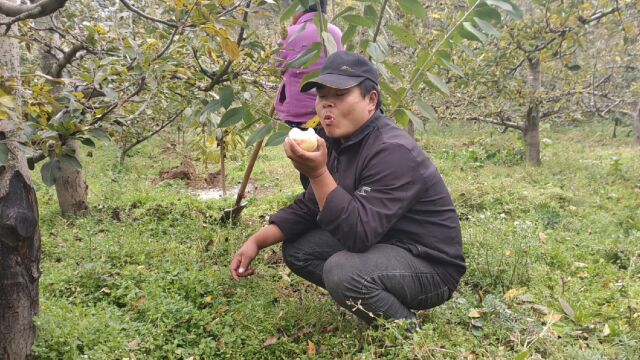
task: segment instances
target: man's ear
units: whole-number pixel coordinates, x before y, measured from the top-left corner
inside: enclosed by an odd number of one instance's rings
[[[370,108],[370,109],[375,110],[375,108],[377,104],[379,95],[377,91],[374,90],[370,92],[368,96],[368,104]]]

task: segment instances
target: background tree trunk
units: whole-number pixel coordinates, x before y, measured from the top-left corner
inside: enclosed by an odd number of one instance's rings
[[[88,191],[88,187],[85,181],[84,171],[78,169],[66,161],[60,160],[60,171],[55,183],[56,191],[59,205],[63,216],[74,215],[80,214],[90,209],[87,201]],[[76,140],[67,140],[65,147],[72,150],[76,155],[79,160],[79,142]]]
[[[60,171],[55,184],[58,201],[61,212],[63,216],[76,215],[83,213],[89,209],[87,198],[88,194],[84,172],[65,161],[61,161]],[[53,71],[57,64],[57,59],[43,49],[40,52],[40,61],[42,72],[53,77],[57,76]],[[71,150],[79,161],[79,142],[75,140],[67,140],[62,143],[63,148]],[[53,26],[52,18],[58,15],[53,15],[35,20],[36,25],[41,28],[45,28]],[[52,46],[60,46],[60,40],[58,34],[49,34]],[[52,88],[51,92],[53,96],[60,92],[60,84],[51,81]]]
[[[32,359],[31,350],[36,334],[33,318],[38,312],[38,298],[40,247],[40,236],[38,224],[38,206],[35,192],[24,155],[16,144],[18,130],[11,122],[0,122],[0,140],[8,151],[7,163],[0,166],[0,359]],[[20,82],[19,71],[20,67],[19,44],[17,40],[5,36],[0,38],[0,70],[4,85],[14,83],[18,86]],[[19,96],[16,90],[10,90],[16,97],[16,114],[20,117]],[[0,15],[0,22],[7,19]],[[0,32],[5,30],[0,25]]]
[[[640,146],[640,100],[637,101],[637,106],[634,117],[635,137],[635,141],[638,146]]]
[[[529,107],[526,116],[526,122],[524,132],[524,138],[526,146],[526,160],[528,164],[539,165],[541,161],[540,150],[540,137],[539,133],[540,119],[540,114],[539,103],[536,97],[536,93],[541,87],[541,66],[539,54],[530,55],[527,59],[529,74],[528,84],[531,98]]]

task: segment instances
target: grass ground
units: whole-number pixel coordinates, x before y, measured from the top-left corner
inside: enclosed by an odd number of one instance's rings
[[[280,147],[267,149],[256,166],[255,177],[261,196],[251,200],[238,227],[221,226],[215,221],[233,200],[201,201],[191,197],[179,181],[156,183],[158,172],[180,163],[179,156],[163,151],[161,139],[141,147],[121,168],[114,148],[102,144],[86,162],[92,212],[83,218],[63,219],[59,215],[54,190],[38,183],[42,240],[41,314],[37,320],[39,334],[35,349],[38,359],[106,359],[139,358],[203,359],[312,358],[469,358],[632,359],[640,357],[640,149],[632,145],[630,137],[611,139],[608,128],[598,124],[542,129],[544,165],[530,168],[522,163],[521,143],[515,133],[502,134],[487,127],[431,124],[418,139],[445,177],[462,219],[464,245],[469,267],[456,296],[443,306],[419,314],[423,331],[405,336],[401,325],[389,324],[372,331],[335,305],[325,292],[307,284],[288,271],[277,258],[278,247],[264,251],[257,259],[258,274],[239,284],[232,281],[226,268],[234,251],[253,232],[266,223],[267,215],[287,204],[300,189],[295,170],[289,165]],[[230,184],[240,182],[244,161],[230,163]]]

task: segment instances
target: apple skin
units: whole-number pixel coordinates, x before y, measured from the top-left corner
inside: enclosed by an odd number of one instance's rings
[[[312,128],[305,131],[303,131],[297,128],[292,128],[288,135],[299,147],[305,151],[310,152],[317,151],[317,136]]]

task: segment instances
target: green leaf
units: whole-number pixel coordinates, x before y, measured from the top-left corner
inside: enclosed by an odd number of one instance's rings
[[[427,83],[430,87],[448,96],[450,93],[447,84],[441,79],[435,75],[430,73],[431,72],[427,72],[427,76],[429,80]]]
[[[528,358],[529,354],[529,350],[526,350],[521,352],[513,359],[516,360],[526,360]]]
[[[573,71],[571,72],[576,72],[580,70],[581,68],[582,67],[578,64],[574,64],[576,63],[569,65],[566,66],[568,70]]]
[[[511,4],[505,1],[501,0],[485,0],[486,3],[490,5],[499,7],[506,11],[511,12],[514,10]]]
[[[412,48],[418,48],[418,43],[416,37],[409,31],[402,27],[397,25],[392,24],[387,26],[387,27],[396,38],[402,43]]]
[[[562,298],[560,298],[558,299],[562,308],[565,313],[571,320],[575,322],[576,320],[574,311],[567,301]]]
[[[426,103],[424,100],[420,99],[416,99],[416,104],[423,115],[428,119],[433,121],[437,121],[437,114],[433,107]]]
[[[501,37],[501,33],[494,27],[489,23],[481,19],[476,17],[474,20],[479,26],[482,31],[483,31],[487,34],[492,35],[497,38]]]
[[[303,10],[296,1],[293,1],[289,7],[281,14],[280,18],[280,22],[284,22],[290,18],[298,11],[299,6],[301,11],[302,10]]]
[[[408,15],[414,16],[418,18],[424,18],[426,14],[425,8],[423,6],[418,0],[397,0],[402,10]]]
[[[304,76],[301,80],[301,86],[305,84],[308,81],[315,78],[320,75],[320,70],[316,70],[316,71],[310,73]]]
[[[235,124],[239,122],[243,119],[244,113],[244,107],[241,106],[239,107],[232,108],[226,111],[222,117],[220,122],[218,126],[220,128],[225,128]]]
[[[289,129],[285,129],[277,132],[271,135],[268,139],[265,145],[266,146],[275,146],[280,145],[283,143],[289,132]]]
[[[290,62],[286,65],[285,69],[296,68],[305,68],[310,66],[316,63],[319,59],[321,54],[322,44],[318,42],[311,45],[308,49],[303,52],[295,59]]]
[[[82,170],[82,166],[78,159],[74,156],[69,154],[63,154],[61,157],[63,163],[72,167],[77,170]]]
[[[221,105],[226,109],[228,109],[231,105],[233,101],[234,97],[234,95],[233,88],[229,86],[224,86],[220,89],[219,96],[219,100]]]
[[[335,20],[346,14],[355,10],[357,10],[352,6],[348,6],[336,14],[335,15],[331,20],[330,22],[334,24]]]
[[[399,108],[393,113],[393,117],[398,125],[403,128],[406,128],[411,120],[405,110],[401,108]]]
[[[383,63],[385,67],[393,76],[402,81],[404,79],[404,75],[401,69],[396,66],[388,61],[384,61]]]
[[[419,131],[423,131],[424,129],[424,122],[412,112],[408,109],[404,109],[404,110],[407,114],[414,125],[415,129]]]
[[[327,56],[332,54],[336,52],[337,50],[337,45],[333,37],[329,32],[323,31],[322,33],[322,37],[324,41],[324,44],[326,48],[327,52]]]
[[[252,134],[248,139],[246,145],[248,147],[252,145],[258,141],[264,139],[273,129],[273,127],[271,123],[270,123],[263,126]]]
[[[343,34],[341,40],[342,44],[346,45],[350,43],[356,32],[357,28],[357,26],[353,25],[349,25]]]
[[[92,148],[95,148],[96,146],[93,140],[85,137],[86,138],[81,138],[80,140],[83,145],[88,146]]]
[[[459,30],[459,34],[464,38],[468,40],[474,41],[478,41],[484,43],[487,39],[485,35],[473,26],[472,22],[463,22],[462,26]]]
[[[201,116],[207,113],[212,113],[218,111],[222,105],[219,99],[214,99],[209,102],[203,109],[200,115],[198,116]]]
[[[54,185],[59,174],[60,170],[60,162],[57,158],[49,161],[42,166],[41,171],[42,181],[46,184],[44,185],[50,186]]]
[[[368,18],[377,23],[378,19],[378,13],[373,5],[369,4],[366,4],[364,8],[363,15]]]
[[[383,61],[385,61],[384,60],[386,56],[382,50],[378,43],[370,42],[369,42],[367,46],[367,53],[371,56],[374,61],[379,63]]]
[[[375,23],[369,19],[363,16],[359,15],[344,15],[343,18],[346,22],[353,25],[360,26],[368,28],[373,28],[375,25]]]
[[[493,8],[489,6],[480,7],[473,12],[473,16],[494,24],[500,24],[501,20],[501,16],[500,12]]]
[[[0,143],[0,166],[3,166],[7,164],[8,162],[8,155],[9,151],[7,145],[3,143]]]
[[[439,59],[439,62],[447,68],[452,71],[458,75],[462,77],[464,77],[464,74],[462,70],[456,65],[455,64],[444,59]]]
[[[104,129],[100,128],[93,128],[87,131],[88,135],[93,137],[99,140],[101,140],[105,142],[110,141],[110,138],[108,134]]]
[[[401,97],[399,93],[387,82],[383,80],[379,80],[379,85],[385,97],[386,98],[392,100],[394,104],[397,104],[401,99]]]

